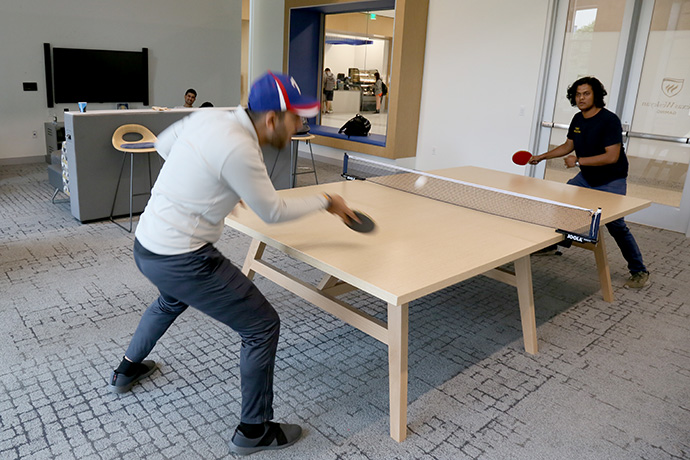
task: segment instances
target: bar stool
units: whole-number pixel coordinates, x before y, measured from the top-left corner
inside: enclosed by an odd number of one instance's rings
[[[150,157],[149,153],[156,152],[154,144],[157,139],[155,135],[144,126],[136,124],[126,124],[117,128],[112,137],[112,144],[115,149],[123,153],[123,157],[121,167],[111,209],[110,220],[118,226],[131,233],[133,225],[133,196],[149,195],[153,184],[152,179]],[[129,229],[114,220],[114,211],[125,163],[128,155],[130,159],[129,216]],[[146,154],[148,167],[149,179],[149,192],[133,194],[134,158],[135,154]],[[132,141],[124,138],[129,135],[138,135],[139,139]]]
[[[312,147],[311,141],[317,137],[312,134],[303,134],[301,135],[295,135],[291,137],[292,142],[291,159],[291,178],[290,182],[291,188],[295,188],[296,176],[300,174],[314,174],[316,184],[318,185],[318,181]],[[312,170],[297,172],[298,149],[299,141],[305,141],[309,147],[310,151],[312,166]]]

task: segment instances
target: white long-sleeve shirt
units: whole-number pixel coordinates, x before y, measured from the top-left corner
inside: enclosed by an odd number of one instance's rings
[[[208,243],[216,243],[223,232],[224,219],[241,199],[264,221],[272,223],[290,220],[327,207],[329,200],[320,195],[285,200],[278,195],[267,173],[255,128],[244,109],[240,107],[233,111],[203,110],[196,112],[168,127],[158,138],[156,149],[166,161],[152,190],[150,199],[141,217],[135,233],[137,239],[149,251],[162,255],[173,255],[191,252]]]

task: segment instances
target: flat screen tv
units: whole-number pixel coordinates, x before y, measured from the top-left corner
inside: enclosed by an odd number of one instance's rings
[[[117,102],[142,102],[145,106],[149,103],[148,78],[148,49],[144,48],[138,52],[65,48],[53,48],[53,81],[55,103],[92,102],[96,103]]]

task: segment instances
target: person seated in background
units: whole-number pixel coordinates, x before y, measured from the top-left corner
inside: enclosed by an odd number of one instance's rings
[[[185,103],[183,107],[186,108],[192,108],[197,96],[197,93],[192,87],[185,92],[184,100],[185,98]]]

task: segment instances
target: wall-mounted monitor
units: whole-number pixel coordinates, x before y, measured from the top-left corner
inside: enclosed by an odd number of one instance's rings
[[[148,48],[143,48],[141,52],[66,48],[52,48],[52,73],[55,103],[92,102],[96,103],[119,102],[139,102],[149,105],[148,62]]]

